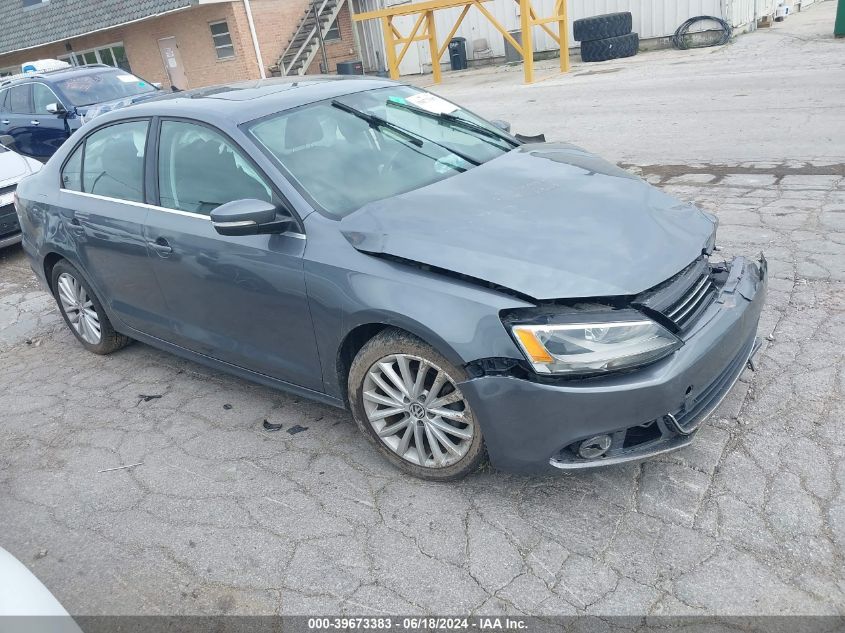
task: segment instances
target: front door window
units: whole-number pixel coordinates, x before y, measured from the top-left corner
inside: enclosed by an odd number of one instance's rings
[[[162,207],[195,213],[208,214],[216,207],[231,201],[243,199],[255,199],[272,202],[272,191],[238,149],[220,134],[202,125],[176,121],[164,121],[161,125],[159,159],[158,164],[160,203]]]

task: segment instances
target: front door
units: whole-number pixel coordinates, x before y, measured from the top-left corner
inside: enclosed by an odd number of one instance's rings
[[[178,46],[175,36],[171,36],[157,40],[162,58],[171,86],[181,90],[186,90],[188,87],[188,83]]]
[[[33,112],[30,123],[33,127],[33,151],[32,155],[41,160],[47,160],[63,143],[71,134],[64,114],[59,115],[48,112],[47,106],[51,104],[62,104],[51,88],[41,83],[32,83],[32,90]]]
[[[15,142],[14,151],[32,157],[36,156],[35,151],[36,142],[35,129],[32,123],[33,118],[32,97],[32,83],[12,85],[8,90],[8,95],[5,101],[6,109],[2,114],[0,121],[0,134],[6,134],[12,136]]]
[[[314,331],[307,300],[303,268],[304,236],[298,233],[233,237],[217,234],[208,216],[216,206],[234,200],[252,198],[283,204],[266,179],[231,140],[210,127],[196,123],[165,120],[161,122],[156,177],[158,182],[160,210],[151,210],[146,222],[145,233],[153,269],[173,321],[168,340],[192,351],[290,383],[318,391],[323,389]]]

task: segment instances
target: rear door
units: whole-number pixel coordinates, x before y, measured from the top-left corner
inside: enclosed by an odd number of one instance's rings
[[[62,169],[62,186],[59,193],[57,214],[62,217],[68,235],[73,241],[78,261],[101,300],[110,308],[111,314],[130,327],[145,333],[161,336],[166,329],[162,297],[158,285],[150,273],[147,249],[142,227],[150,208],[145,203],[144,180],[144,165],[150,120],[136,119],[107,125],[89,134],[77,147],[65,162]]]
[[[0,90],[0,135],[4,135],[8,134],[8,129],[11,121],[8,115],[9,111],[8,105],[9,95],[9,88]]]
[[[12,85],[8,90],[8,96],[6,100],[7,110],[0,119],[0,134],[7,134],[13,137],[15,142],[15,151],[28,156],[35,157],[34,151],[36,140],[33,136],[34,126],[30,123],[33,119],[32,92],[32,83]]]
[[[145,230],[153,271],[162,291],[173,326],[167,339],[192,351],[290,383],[318,391],[323,389],[321,370],[306,292],[302,259],[305,248],[305,235],[299,232],[234,237],[217,234],[210,220],[210,212],[222,203],[251,197],[286,206],[266,176],[248,159],[246,153],[219,130],[197,122],[182,120],[162,120],[159,134],[157,160],[148,175],[158,189],[159,209],[149,211]]]

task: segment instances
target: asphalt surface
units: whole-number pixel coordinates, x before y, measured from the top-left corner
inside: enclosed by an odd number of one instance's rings
[[[625,64],[607,62],[524,88],[512,70],[451,75],[440,91],[490,116],[510,115],[517,130],[541,124],[551,139],[568,139],[601,151],[664,189],[717,213],[724,256],[765,252],[771,265],[770,294],[759,332],[766,340],[755,372],[747,372],[690,448],[652,461],[590,472],[531,478],[484,471],[456,484],[435,485],[408,478],[384,463],[359,435],[347,413],[259,387],[138,344],[105,358],[86,353],[64,327],[49,296],[38,289],[18,246],[0,253],[0,544],[25,562],[73,614],[384,614],[824,614],[845,612],[845,416],[843,358],[845,320],[845,100],[842,96],[845,44],[829,38],[834,4],[829,2],[719,50],[646,53]],[[733,118],[720,104],[725,90],[705,82],[694,115],[661,89],[635,97],[654,111],[631,125],[610,127],[602,111],[549,125],[547,96],[564,109],[595,89],[605,103],[628,101],[644,71],[684,94],[712,64],[722,64],[721,87],[756,76],[747,98],[761,107]],[[716,142],[703,130],[712,117],[733,131]],[[783,104],[806,104],[795,110],[762,107],[773,90]],[[499,109],[491,107],[489,85],[499,85]],[[284,425],[278,432],[264,430],[263,421]],[[782,134],[778,123],[787,122],[795,132]],[[654,143],[637,145],[647,133]]]

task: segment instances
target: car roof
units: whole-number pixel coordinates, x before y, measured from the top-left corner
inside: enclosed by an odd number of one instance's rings
[[[92,64],[83,66],[55,69],[55,70],[31,72],[0,79],[0,89],[17,84],[17,83],[37,79],[46,81],[66,79],[70,77],[75,77],[114,71],[123,72],[122,69],[102,64]]]
[[[223,119],[237,125],[278,112],[323,100],[354,93],[403,84],[382,78],[310,75],[297,77],[282,77],[218,85],[178,92],[166,93],[97,117],[97,121],[149,116],[180,116],[202,120]]]

